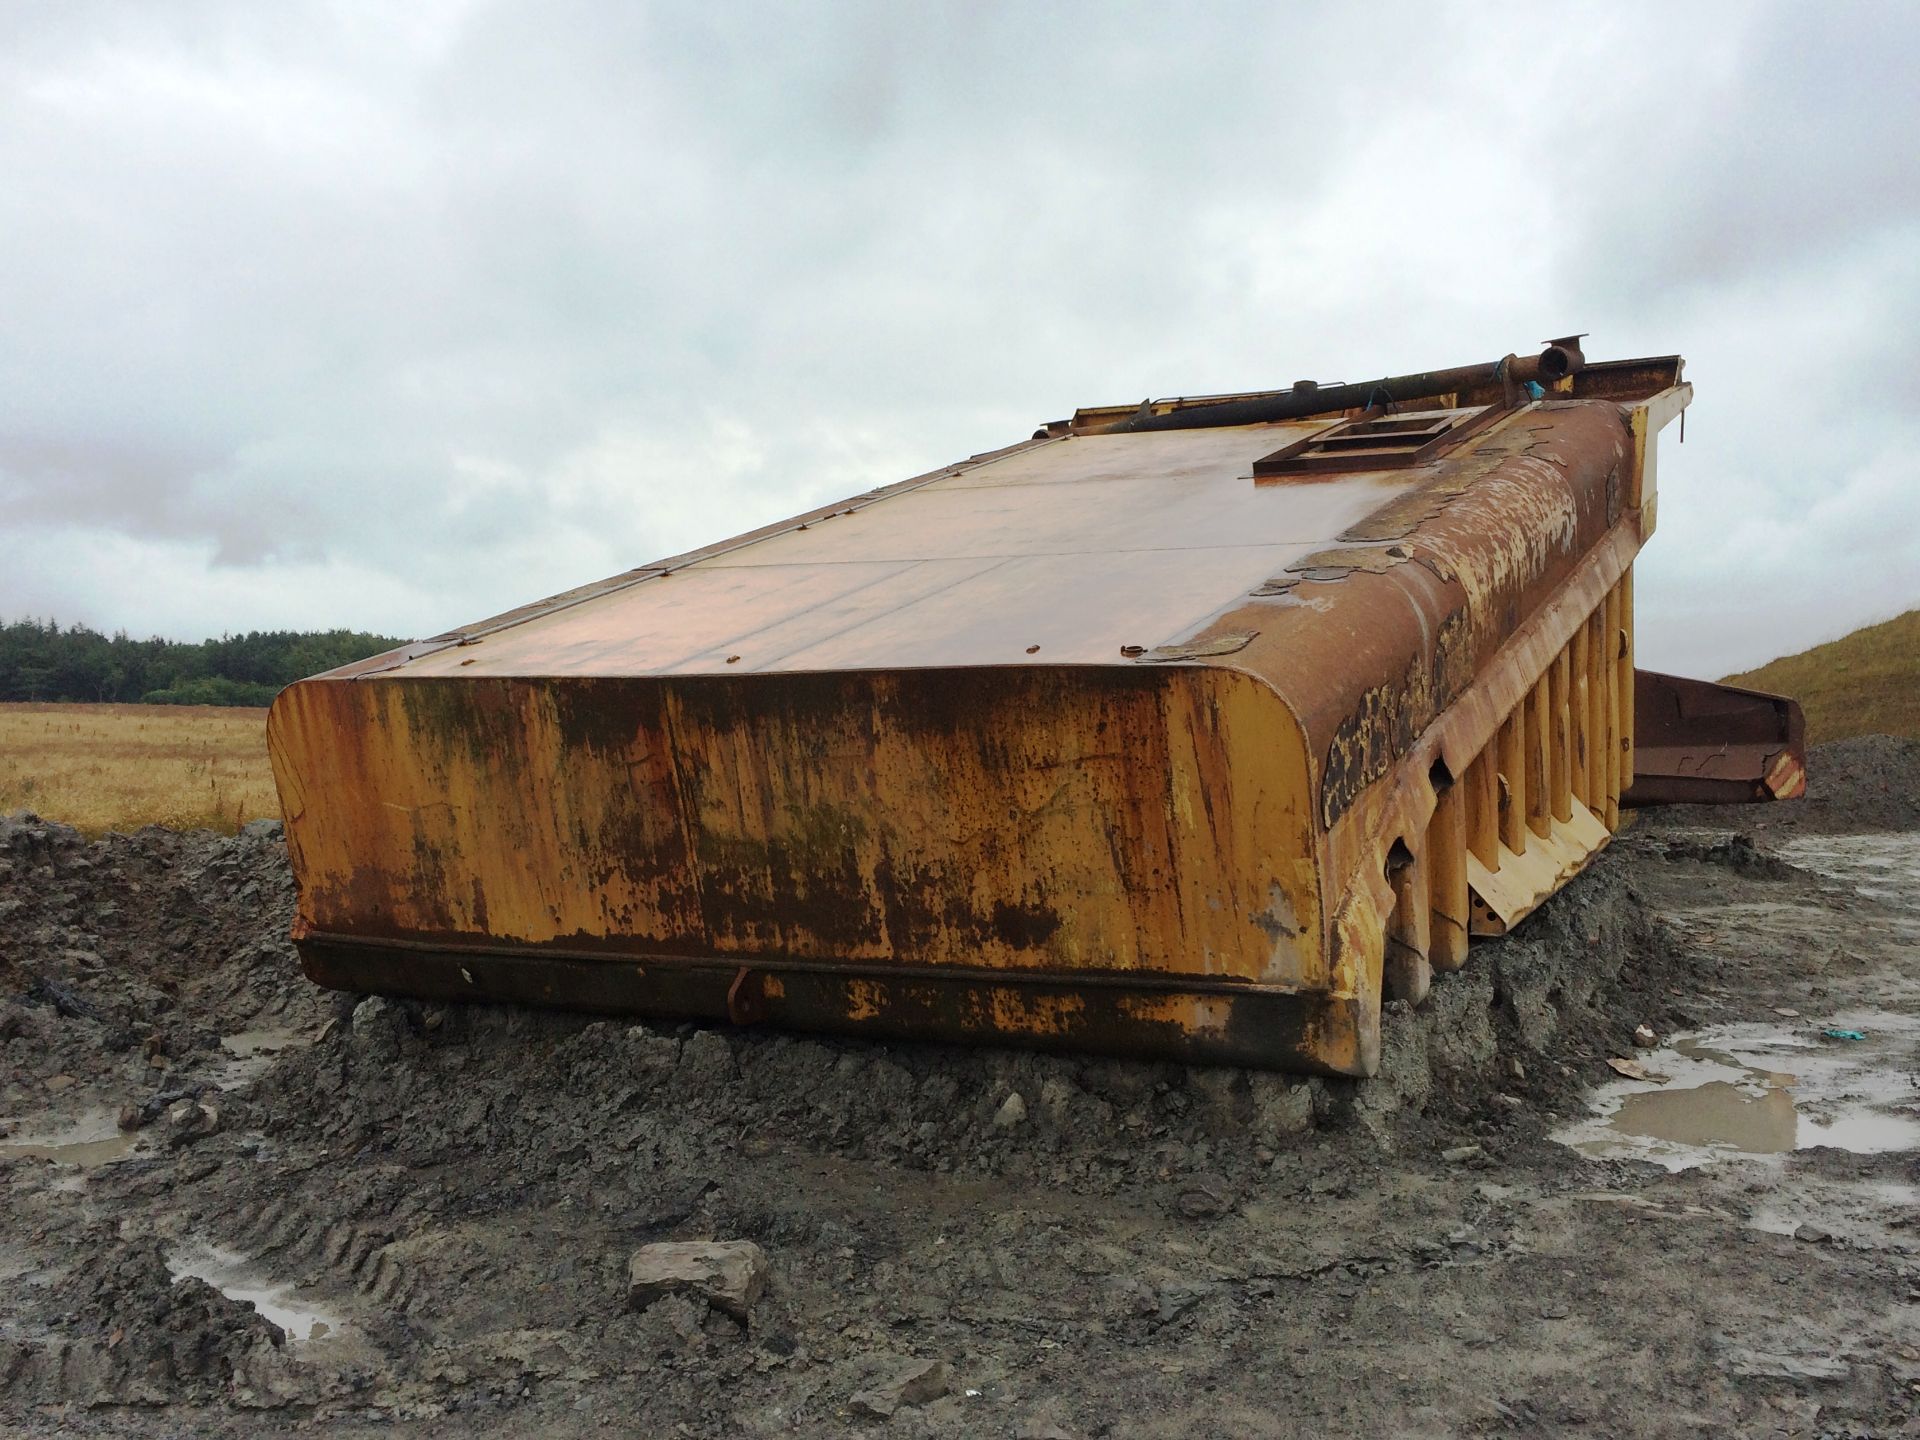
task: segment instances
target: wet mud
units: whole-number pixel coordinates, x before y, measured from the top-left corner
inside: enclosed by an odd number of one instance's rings
[[[330,1433],[1016,1436],[1909,1434],[1920,1398],[1920,1263],[1911,1226],[1920,1192],[1920,831],[1914,827],[1914,747],[1850,742],[1814,759],[1814,807],[1642,816],[1583,877],[1505,941],[1480,946],[1419,1012],[1389,1009],[1382,1075],[1359,1085],[1239,1071],[908,1046],[328,994],[304,983],[285,940],[292,894],[273,826],[230,838],[149,831],[90,844],[64,828],[16,816],[0,830],[0,1432],[33,1435]],[[696,1285],[633,1304],[628,1262],[641,1247],[680,1241],[751,1241],[767,1279],[742,1321]],[[1843,824],[1848,795],[1872,801],[1856,830]]]

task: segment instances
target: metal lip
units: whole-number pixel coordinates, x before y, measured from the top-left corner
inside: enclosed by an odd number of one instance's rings
[[[304,972],[317,984],[354,993],[377,993],[448,1002],[534,1003],[592,1014],[629,1015],[660,1021],[721,1021],[874,1040],[978,1045],[1197,1064],[1224,1064],[1330,1075],[1363,1076],[1378,1067],[1378,1017],[1351,995],[1256,986],[1152,989],[1089,984],[1076,973],[1022,978],[934,969],[868,974],[835,968],[795,970],[740,962],[643,967],[561,957],[551,952],[482,954],[430,947],[399,953],[391,946],[355,946],[311,938],[298,943]],[[1191,1026],[1158,1010],[1185,1000],[1205,1008],[1206,1023]],[[1049,1018],[1052,1023],[1023,1025],[1003,1008],[1009,1004]]]
[[[892,981],[1069,988],[1086,987],[1161,993],[1208,995],[1322,995],[1325,990],[1232,976],[1153,970],[963,966],[894,961],[815,959],[778,955],[686,955],[617,948],[583,949],[547,944],[476,944],[464,940],[355,935],[311,929],[297,938],[296,945],[418,955],[580,963],[693,972],[724,972],[730,976],[743,969],[768,975],[807,974]]]

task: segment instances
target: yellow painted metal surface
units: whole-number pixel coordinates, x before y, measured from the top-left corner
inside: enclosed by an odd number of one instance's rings
[[[909,676],[846,676],[757,702],[733,688],[656,682],[397,681],[294,689],[272,717],[274,746],[300,795],[291,840],[311,923],[328,931],[592,946],[606,940],[634,953],[739,954],[997,967],[1148,969],[1299,986],[1325,983],[1307,765],[1297,728],[1269,689],[1231,671],[1184,668],[1122,675],[1022,670],[977,675],[958,694]]]

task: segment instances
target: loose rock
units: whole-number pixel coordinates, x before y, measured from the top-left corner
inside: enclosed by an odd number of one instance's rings
[[[921,1405],[950,1393],[951,1387],[950,1371],[946,1362],[937,1360],[913,1360],[895,1369],[888,1378],[855,1394],[849,1402],[849,1409],[856,1415],[881,1419],[889,1418],[902,1406]]]
[[[217,1132],[221,1122],[220,1112],[215,1106],[205,1104],[196,1098],[186,1098],[174,1102],[166,1112],[166,1144],[172,1148],[179,1148]]]
[[[1727,1367],[1734,1375],[1751,1378],[1781,1379],[1801,1383],[1823,1382],[1844,1379],[1851,1374],[1850,1363],[1836,1357],[1824,1355],[1797,1355],[1742,1348],[1732,1351],[1727,1358]]]
[[[1221,1176],[1210,1174],[1192,1176],[1182,1183],[1175,1197],[1175,1209],[1182,1215],[1190,1219],[1213,1218],[1227,1213],[1235,1203],[1236,1195],[1234,1188]]]
[[[696,1295],[744,1324],[764,1292],[768,1274],[767,1257],[758,1245],[748,1241],[719,1242],[665,1242],[648,1245],[633,1254],[629,1261],[628,1309],[643,1309],[664,1296],[676,1294]]]

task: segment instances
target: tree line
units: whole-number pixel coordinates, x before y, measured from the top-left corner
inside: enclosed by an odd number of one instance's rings
[[[101,702],[266,706],[290,682],[406,644],[401,639],[345,630],[315,632],[255,631],[192,643],[157,639],[136,640],[121,632],[108,636],[83,626],[30,619],[0,624],[0,701]]]

